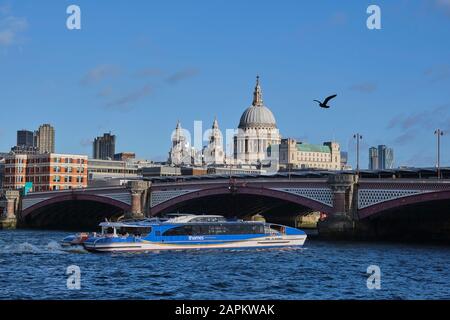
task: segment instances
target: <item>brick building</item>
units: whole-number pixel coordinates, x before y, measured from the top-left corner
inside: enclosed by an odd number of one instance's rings
[[[32,182],[33,191],[38,192],[54,190],[64,190],[76,188],[83,188],[87,187],[87,174],[88,156],[48,153],[46,154],[27,155],[25,154],[10,154],[5,157],[3,184],[4,189],[19,189],[24,187],[27,182]]]

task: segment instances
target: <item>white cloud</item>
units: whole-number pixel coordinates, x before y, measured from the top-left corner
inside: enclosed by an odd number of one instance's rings
[[[448,15],[450,15],[450,0],[436,0],[436,5],[441,9]]]
[[[105,79],[107,79],[115,77],[119,75],[121,71],[119,67],[114,65],[100,65],[88,71],[86,75],[81,79],[81,84],[87,85],[90,84],[98,83]]]
[[[20,42],[20,34],[26,30],[28,26],[28,22],[26,18],[16,17],[10,15],[3,17],[0,16],[0,46],[7,47],[15,44]],[[5,10],[1,11],[5,13]]]

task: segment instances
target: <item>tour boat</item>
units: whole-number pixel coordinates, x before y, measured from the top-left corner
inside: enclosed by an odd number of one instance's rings
[[[96,252],[156,251],[171,250],[208,249],[274,248],[289,247],[302,247],[307,237],[302,230],[286,226],[258,221],[228,220],[219,215],[172,214],[163,219],[157,218],[116,222],[100,222],[101,234],[92,234],[82,243],[86,250]]]

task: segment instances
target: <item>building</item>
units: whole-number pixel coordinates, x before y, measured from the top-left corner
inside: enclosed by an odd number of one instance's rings
[[[142,174],[144,178],[156,177],[171,176],[181,176],[181,169],[180,167],[168,166],[156,166],[154,167],[147,167],[142,169]]]
[[[208,171],[206,167],[181,167],[181,175],[184,176],[197,176],[204,175],[208,174]]]
[[[203,151],[203,162],[208,165],[220,165],[224,164],[225,156],[223,148],[223,139],[221,131],[220,131],[217,119],[215,119],[213,123],[212,127],[209,133],[208,144]]]
[[[174,132],[172,135],[172,146],[169,155],[168,163],[175,166],[190,165],[193,163],[193,159],[195,156],[195,151],[191,148],[184,129],[182,129],[180,121],[178,121]]]
[[[385,162],[384,163],[384,167],[387,169],[393,169],[394,167],[394,152],[393,148],[387,148],[385,152],[384,158]]]
[[[106,180],[118,178],[129,179],[137,178],[141,177],[140,170],[137,164],[129,161],[103,160],[99,159],[88,159],[88,183],[91,184],[99,180]]]
[[[32,155],[20,154],[8,154],[5,158],[5,169],[3,181],[3,187],[6,189],[20,189],[24,187],[27,182],[32,184],[32,191],[37,192],[56,190],[64,190],[76,188],[83,188],[87,187],[87,156],[50,153]]]
[[[44,124],[42,125],[41,125],[36,133],[36,145],[35,145],[38,149],[39,153],[55,153],[55,131],[53,127],[49,124]]]
[[[369,148],[369,170],[377,170],[378,168],[379,159],[378,158],[378,149],[374,147],[370,147],[372,148]]]
[[[0,153],[0,190],[2,189],[3,185],[4,174],[5,166],[5,157],[8,155],[5,153]]]
[[[379,145],[378,148],[378,156],[379,162],[378,169],[392,169],[394,166],[394,152],[392,148],[389,148],[385,145]]]
[[[17,154],[30,154],[28,155],[43,153],[55,153],[55,131],[53,127],[49,124],[42,124],[37,131],[32,131],[23,129],[17,131],[17,141],[16,146],[11,148],[11,152]]]
[[[345,151],[341,151],[340,156],[341,154],[341,170],[352,170],[352,168],[348,163],[348,152]]]
[[[281,139],[280,152],[280,166],[289,169],[306,169],[311,168],[329,170],[342,170],[341,160],[340,145],[335,142],[326,142],[321,145],[315,145],[297,141],[291,138]]]
[[[37,140],[37,136],[35,132],[27,130],[23,129],[25,130],[18,130],[17,133],[17,141],[16,146],[35,147],[36,147]]]
[[[375,170],[394,169],[394,150],[391,148],[389,148],[385,145],[378,145],[378,147],[373,147],[369,148],[369,170]]]
[[[217,172],[230,171],[229,169],[223,169],[224,165],[235,168],[242,172],[277,172],[283,162],[284,167],[299,168],[317,168],[331,170],[349,169],[346,161],[341,163],[340,145],[335,142],[326,142],[322,145],[313,145],[302,142],[298,142],[293,139],[282,139],[274,116],[271,110],[264,104],[262,91],[259,77],[257,76],[252,103],[241,115],[236,134],[232,138],[232,142],[227,141],[228,155],[225,154],[223,137],[216,118],[214,121],[212,127],[208,133],[208,143],[200,151],[190,147],[189,133],[183,130],[179,121],[172,135],[172,145],[169,154],[169,163],[173,166],[202,166],[217,167]]]
[[[244,164],[257,165],[268,160],[270,156],[268,152],[269,147],[280,144],[281,137],[278,130],[274,116],[270,109],[264,105],[262,94],[262,90],[259,81],[259,77],[257,77],[255,89],[254,89],[252,105],[245,110],[240,119],[238,127],[238,132],[234,139],[234,156],[235,164]]]
[[[114,154],[113,160],[120,161],[125,161],[133,159],[137,158],[136,157],[135,153],[129,152],[120,152],[122,153],[118,153]]]
[[[11,148],[11,153],[20,154],[38,154],[40,153],[38,148],[33,146],[19,145]]]
[[[93,159],[108,160],[110,160],[114,158],[115,152],[115,147],[116,137],[115,135],[111,135],[111,133],[104,133],[103,137],[98,137],[94,139],[93,146]]]
[[[245,174],[263,174],[267,173],[267,170],[258,168],[254,167],[256,166],[242,165],[239,165],[235,166],[224,166],[208,167],[207,172],[207,174],[216,175],[227,175],[229,176]]]

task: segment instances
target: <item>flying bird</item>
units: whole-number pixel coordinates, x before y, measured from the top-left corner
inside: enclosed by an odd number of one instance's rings
[[[331,107],[326,104],[329,102],[329,101],[337,96],[336,94],[332,95],[328,97],[322,102],[318,100],[314,100],[312,101],[318,102],[320,107],[323,108],[329,108]]]

